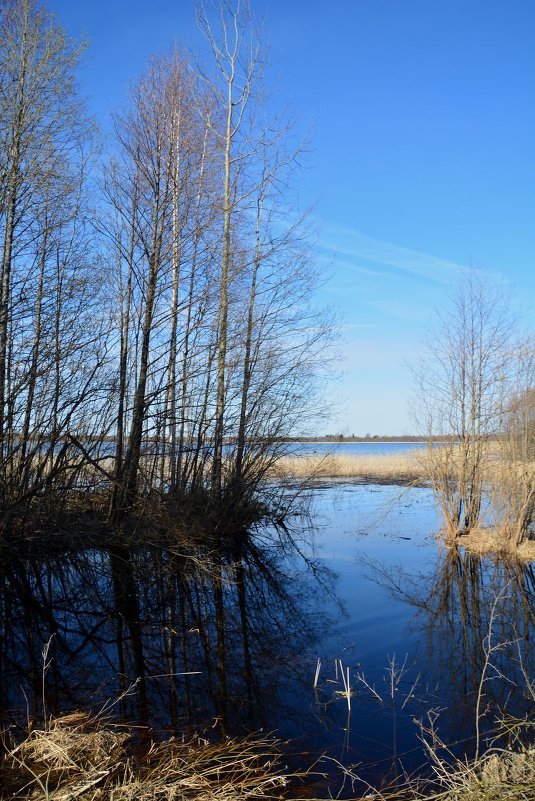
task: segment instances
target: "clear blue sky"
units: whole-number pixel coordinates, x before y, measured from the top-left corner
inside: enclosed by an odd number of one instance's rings
[[[325,422],[324,431],[406,433],[415,429],[410,410],[410,363],[434,308],[441,305],[462,269],[473,263],[509,281],[532,325],[535,276],[535,1],[527,0],[251,0],[254,14],[265,19],[271,50],[270,80],[281,102],[288,101],[301,128],[313,132],[299,189],[301,207],[313,205],[318,232],[317,259],[332,275],[321,299],[338,307],[343,327],[344,375],[335,393],[345,399],[345,408]],[[110,111],[125,104],[129,81],[140,75],[151,52],[164,52],[175,44],[198,47],[200,40],[194,21],[194,0],[49,0],[48,4],[73,36],[85,32],[91,43],[81,74],[82,89],[105,129]]]

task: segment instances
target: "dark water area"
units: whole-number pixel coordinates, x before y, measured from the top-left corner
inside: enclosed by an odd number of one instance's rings
[[[129,552],[75,549],[45,560],[38,558],[3,564],[1,580],[1,703],[4,722],[83,708],[106,709],[121,718],[149,725],[155,735],[207,730],[216,738],[222,726],[232,735],[266,728],[289,740],[290,764],[304,766],[323,753],[330,758],[320,769],[329,773],[330,788],[341,785],[339,762],[374,782],[407,771],[425,770],[425,756],[415,718],[427,726],[434,719],[440,736],[457,753],[474,753],[476,718],[483,738],[501,714],[533,715],[534,637],[535,574],[532,565],[500,563],[444,549],[436,537],[439,522],[430,489],[341,484],[314,487],[309,516],[296,518],[286,533],[257,528],[242,545],[239,558],[228,553],[218,565],[224,578],[221,594],[214,578],[214,564],[193,547],[157,548],[141,542]],[[349,671],[350,709],[341,676]]]

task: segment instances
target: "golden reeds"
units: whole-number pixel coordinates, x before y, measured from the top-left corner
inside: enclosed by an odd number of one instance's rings
[[[395,453],[365,454],[361,455],[333,452],[325,454],[319,453],[286,456],[277,461],[273,471],[274,475],[300,479],[311,478],[356,478],[399,481],[426,479],[436,471],[446,470],[454,477],[458,466],[459,452],[455,447],[442,448],[439,444],[430,452],[425,448],[417,448]],[[484,458],[483,473],[485,481],[492,483],[503,478],[504,471],[516,483],[529,472],[531,481],[535,472],[535,465],[515,464],[505,461],[495,444],[491,443],[486,450]]]
[[[283,457],[277,463],[273,473],[277,476],[302,479],[311,478],[358,478],[371,481],[402,482],[416,481],[424,478],[425,474],[422,464],[422,457],[424,453],[422,449],[412,449],[400,453],[384,454],[346,454],[337,452],[328,454],[317,453]]]

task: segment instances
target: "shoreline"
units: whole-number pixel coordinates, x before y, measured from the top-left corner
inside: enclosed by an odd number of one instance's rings
[[[296,800],[305,794],[308,798],[331,797],[330,786],[337,790],[347,770],[341,767],[339,772],[323,772],[321,761],[292,770],[288,764],[292,741],[283,741],[274,734],[252,735],[215,742],[204,733],[178,738],[155,738],[148,728],[142,734],[150,745],[144,752],[139,746],[139,726],[74,710],[59,717],[50,716],[42,727],[36,727],[11,738],[2,760],[2,784],[12,798],[22,799],[48,798],[127,801],[131,799],[180,798],[190,801],[224,798],[228,801],[254,801],[259,798]],[[471,760],[437,761],[450,790],[440,798],[497,801],[532,798],[535,787],[535,762],[533,749],[521,742],[498,750],[490,748]],[[400,776],[390,787],[387,797],[395,801],[424,801],[436,798],[436,782],[429,760],[418,777]],[[360,799],[386,797],[356,773],[350,773]],[[517,723],[517,733],[521,732],[522,723]],[[323,778],[322,787],[318,786],[318,778]]]

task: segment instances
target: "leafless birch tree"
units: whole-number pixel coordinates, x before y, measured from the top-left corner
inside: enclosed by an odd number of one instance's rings
[[[509,362],[509,382],[502,401],[500,435],[496,441],[497,457],[491,476],[492,485],[489,491],[494,525],[500,530],[507,545],[515,549],[531,534],[530,528],[535,518],[535,344],[532,337],[527,337],[515,345],[511,352]]]
[[[439,312],[437,322],[429,338],[428,349],[418,371],[420,423],[424,425],[431,439],[426,462],[428,474],[444,518],[447,538],[451,541],[477,526],[481,514],[485,473],[488,460],[490,438],[498,435],[500,428],[500,411],[507,388],[508,374],[512,345],[509,312],[504,306],[504,297],[483,273],[471,272],[462,278],[448,307]],[[449,438],[447,442],[433,446],[433,434]]]
[[[75,486],[85,461],[72,443],[101,425],[99,404],[104,397],[97,389],[106,349],[101,316],[97,311],[99,279],[90,263],[91,235],[88,226],[89,209],[86,184],[92,147],[92,127],[77,97],[74,74],[83,46],[69,40],[56,20],[33,0],[8,0],[0,11],[0,226],[2,232],[0,298],[0,482],[6,521],[38,499],[53,494],[59,509],[56,491],[69,492]]]

